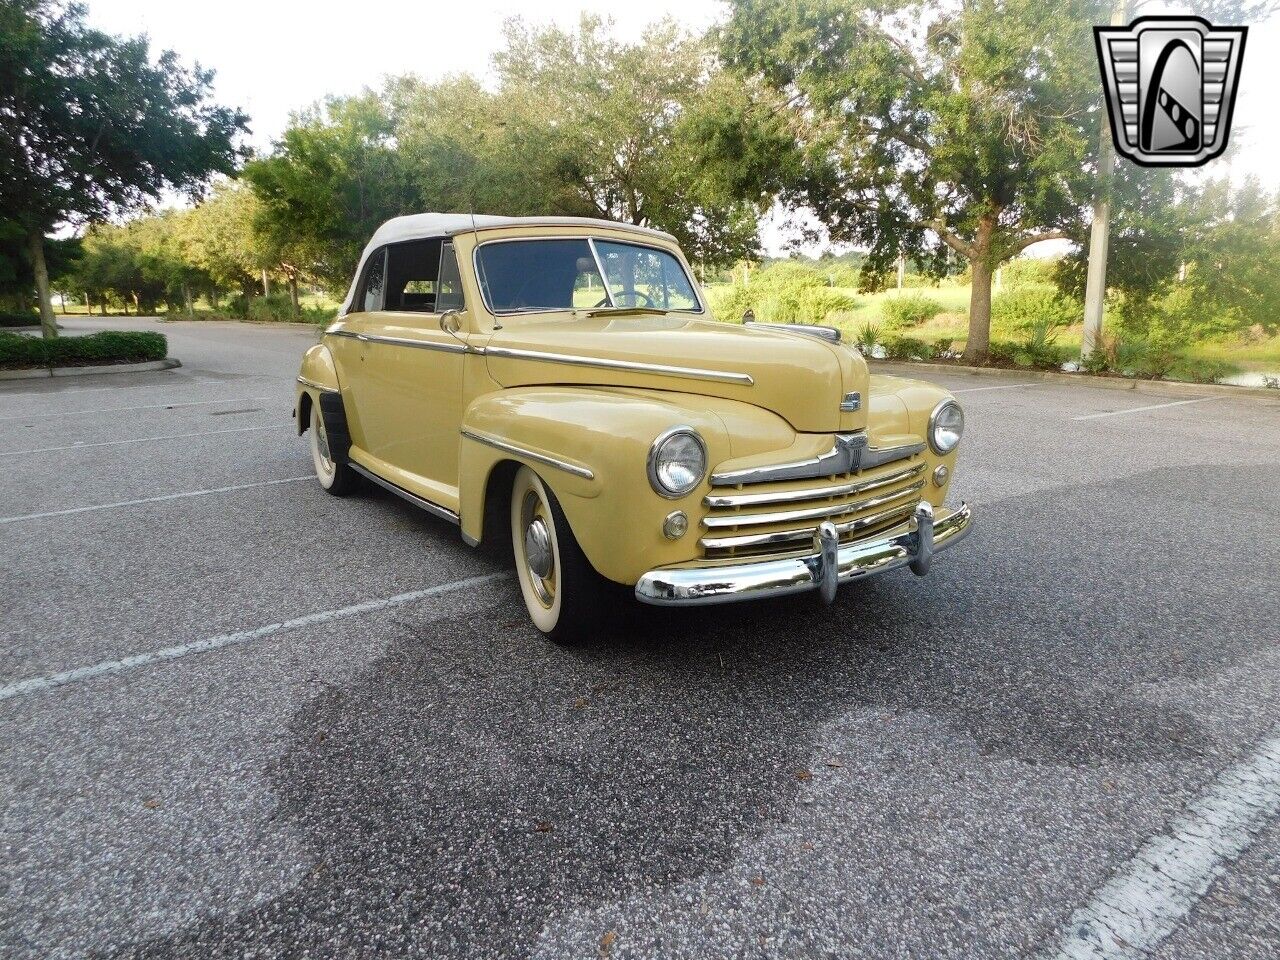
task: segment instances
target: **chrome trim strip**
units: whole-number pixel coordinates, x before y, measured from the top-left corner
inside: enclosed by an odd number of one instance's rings
[[[602,261],[596,248],[594,238],[588,237],[586,241],[591,252],[604,288],[605,297],[610,308],[616,307],[612,292],[609,287],[609,281]]]
[[[749,328],[799,334],[816,337],[832,343],[837,343],[841,341],[841,331],[831,326],[784,323],[772,323],[756,321],[744,321],[742,325]]]
[[[340,329],[338,330],[326,330],[326,335],[338,337],[342,337],[359,340],[364,338],[363,336],[353,331],[348,331],[344,329]]]
[[[625,361],[502,347],[488,346],[486,352],[490,356],[611,369],[632,372],[653,373],[682,378],[734,383],[750,386],[755,382],[749,374],[656,364],[634,361]]]
[[[469,349],[465,344],[427,341],[419,341],[414,339],[371,334],[361,335],[364,341],[428,350],[451,353],[469,353]]]
[[[861,452],[868,442],[864,433],[835,434],[833,449],[814,458],[712,474],[711,480],[712,486],[727,486],[840,475],[856,472],[859,467]]]
[[[637,599],[648,604],[682,606],[715,604],[786,595],[818,589],[828,575],[821,552],[810,556],[768,560],[738,564],[651,570],[643,575],[634,587]],[[843,545],[836,553],[837,583],[843,583],[907,566],[927,552],[929,557],[960,542],[971,531],[972,513],[966,503],[950,513],[943,510],[934,511],[929,533],[931,548],[923,547],[920,517],[903,529],[871,540]]]
[[[758,514],[724,514],[705,517],[702,522],[708,529],[763,525],[833,517],[879,507],[918,493],[924,489],[926,482],[922,479],[900,490],[864,499],[801,509]]]
[[[475,432],[467,428],[461,428],[461,435],[469,439],[518,456],[559,469],[578,477],[589,480],[594,479],[594,473],[588,468],[492,437]]]
[[[437,517],[445,520],[455,525],[460,525],[460,518],[456,513],[410,492],[353,461],[349,461],[349,466],[358,473],[371,481],[412,504]]]
[[[776,503],[789,503],[807,500],[851,495],[876,489],[904,479],[918,476],[926,470],[926,465],[922,463],[875,478],[864,481],[795,490],[729,494],[708,494],[702,503],[709,508],[733,508]]]
[[[298,383],[324,392],[333,393],[341,392],[336,388],[330,387],[309,379],[299,375],[296,379]]]
[[[912,457],[924,451],[926,445],[922,442],[893,447],[885,448],[873,448],[869,447],[865,449],[859,466],[859,470],[872,469],[899,460]]]
[[[767,547],[810,539],[817,526],[768,533],[702,538],[698,545],[705,550],[725,549],[749,547]],[[914,509],[915,503],[909,503],[887,509],[878,513],[835,524],[838,534],[842,536],[882,523],[898,515],[904,515]]]

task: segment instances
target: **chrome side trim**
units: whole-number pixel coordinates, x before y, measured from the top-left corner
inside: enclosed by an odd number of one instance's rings
[[[833,517],[879,507],[921,492],[926,482],[922,479],[903,489],[865,499],[792,510],[752,514],[722,514],[705,517],[702,522],[709,529],[763,525]]]
[[[749,386],[754,384],[754,380],[749,374],[696,368],[662,365],[636,361],[626,361],[503,347],[488,346],[486,351],[489,356],[503,357],[634,372],[653,373],[682,378],[733,383]]]
[[[813,555],[748,563],[652,570],[641,576],[634,589],[638,600],[649,604],[679,606],[715,604],[786,595],[818,589],[829,577],[829,559],[817,550]],[[934,511],[927,535],[932,547],[924,546],[923,517],[917,513],[915,521],[882,536],[844,545],[836,551],[835,564],[838,584],[908,566],[924,555],[931,556],[960,542],[971,530],[972,514],[966,503],[953,511]]]
[[[926,468],[926,464],[917,464],[870,480],[797,490],[773,491],[755,493],[709,494],[704,499],[704,505],[710,508],[733,508],[778,503],[791,503],[808,500],[852,495],[873,490],[901,480],[921,475]]]
[[[865,433],[836,434],[833,449],[815,458],[711,474],[712,486],[726,486],[839,475],[856,472],[859,468],[860,456],[867,443]]]
[[[353,331],[348,331],[344,329],[338,330],[327,330],[326,335],[337,337],[343,337],[358,340],[368,339],[366,337]]]
[[[815,527],[804,528],[766,533],[702,538],[699,542],[700,547],[707,550],[753,547],[763,547],[808,540],[813,534]],[[914,507],[913,502],[892,507],[874,514],[835,524],[838,534],[842,537],[866,528],[878,525],[899,515],[906,516]]]
[[[349,461],[349,466],[358,473],[371,481],[414,505],[435,516],[456,525],[461,524],[458,514],[408,491],[353,461]]]
[[[302,376],[297,376],[297,382],[305,386],[328,393],[339,393],[340,391],[336,388],[330,387],[309,379]]]
[[[594,473],[588,468],[492,437],[475,432],[467,428],[461,428],[461,435],[467,438],[500,450],[540,463],[551,466],[587,480],[594,480]]]
[[[837,343],[841,341],[841,331],[831,326],[782,323],[773,323],[754,321],[744,321],[743,326],[749,328],[799,334],[816,337],[832,343]]]
[[[359,336],[363,341],[434,351],[452,353],[469,353],[469,346],[459,343],[432,342],[382,335],[367,334]]]

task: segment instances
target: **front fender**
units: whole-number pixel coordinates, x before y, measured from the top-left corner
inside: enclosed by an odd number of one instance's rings
[[[927,381],[888,375],[873,375],[870,379],[871,406],[869,411],[868,434],[872,444],[890,446],[899,443],[924,441],[926,445],[924,453],[930,477],[939,465],[947,466],[948,481],[942,488],[933,483],[926,484],[925,498],[937,508],[945,503],[947,489],[954,476],[957,454],[964,443],[944,456],[938,456],[928,444],[928,425],[931,413],[938,404],[954,395],[945,388]]]
[[[340,385],[335,364],[331,353],[327,346],[322,343],[310,347],[303,356],[297,381],[295,410],[296,428],[299,435],[308,428],[311,405],[322,392],[340,393]]]
[[[668,499],[657,494],[648,483],[647,459],[654,438],[677,424],[690,426],[702,436],[712,465],[730,456],[729,435],[721,418],[707,408],[704,398],[587,387],[583,388],[548,386],[504,390],[477,398],[464,413],[460,463],[460,515],[464,537],[478,542],[487,531],[483,530],[487,487],[498,466],[508,460],[529,465],[555,493],[586,556],[601,576],[630,585],[653,566],[696,558],[701,500],[710,488],[706,481],[684,498]],[[678,541],[667,540],[661,531],[665,516],[682,508],[690,518],[689,531]],[[509,535],[505,525],[498,535]]]

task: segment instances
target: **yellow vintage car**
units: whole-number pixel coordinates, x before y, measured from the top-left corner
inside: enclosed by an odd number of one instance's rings
[[[957,543],[970,530],[970,509],[943,507],[965,421],[960,405],[945,389],[922,381],[870,374],[862,356],[827,327],[714,322],[675,239],[657,230],[581,218],[514,218],[427,213],[393,219],[375,231],[338,318],[301,360],[295,415],[299,435],[308,431],[316,475],[326,491],[341,496],[368,479],[459,528],[466,543],[509,539],[522,594],[535,626],[558,641],[583,635],[622,584],[644,603],[674,606],[731,602],[815,590],[829,603],[841,583],[906,566],[923,576],[934,554]]]

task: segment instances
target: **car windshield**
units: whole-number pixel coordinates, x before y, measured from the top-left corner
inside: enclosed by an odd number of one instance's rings
[[[598,239],[545,239],[491,242],[480,246],[477,256],[478,273],[485,299],[495,313],[567,309],[650,308],[662,310],[701,312],[701,306],[688,276],[678,259],[665,250],[638,244]]]

